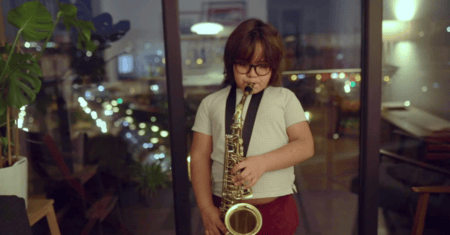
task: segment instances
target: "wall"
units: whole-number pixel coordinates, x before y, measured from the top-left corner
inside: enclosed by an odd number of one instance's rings
[[[359,33],[361,30],[361,0],[333,0],[335,1],[321,0],[312,1],[304,0],[268,0],[268,15],[269,21],[273,23],[275,27],[283,31],[283,28],[287,26],[282,24],[282,15],[287,11],[297,11],[299,15],[298,28],[299,26],[300,33],[308,35],[311,34],[348,34]]]
[[[361,0],[318,0],[314,1],[302,0],[268,0],[268,19],[281,33],[286,43],[287,54],[290,56],[291,60],[288,66],[288,70],[308,70],[325,69],[348,68],[359,68],[361,57],[360,51],[361,43]]]
[[[398,22],[399,18],[398,13],[409,14],[410,20],[406,21],[409,26],[407,32],[403,38],[389,38],[383,37],[383,63],[398,67],[397,71],[391,78],[389,83],[383,82],[382,101],[409,101],[412,105],[444,118],[450,121],[450,33],[446,27],[450,27],[450,21],[448,17],[450,13],[450,0],[435,0],[431,1],[419,0],[412,0],[409,2],[404,2],[403,6],[398,4],[403,2],[397,0],[384,0],[383,19]]]
[[[162,10],[161,1],[151,0],[153,1],[136,0],[130,1],[112,1],[94,0],[92,4],[100,8],[93,11],[95,12],[102,13],[106,12],[111,14],[113,19],[113,25],[121,20],[129,20],[131,25],[130,31],[121,39],[111,44],[110,48],[105,50],[104,58],[107,60],[116,56],[124,51],[126,47],[131,47],[130,55],[139,56],[143,50],[144,51],[146,42],[156,45],[147,49],[148,53],[156,54],[158,50],[164,49],[163,41]],[[112,59],[107,65],[107,74],[109,81],[117,81],[118,77],[117,70],[117,59]]]
[[[414,106],[444,118],[450,121],[450,47],[441,45],[422,43],[415,41],[403,41],[392,43],[385,47],[383,54],[385,58],[385,63],[399,67],[397,71],[391,78],[390,83],[383,82],[382,101],[409,101]]]
[[[132,54],[145,63],[145,59],[140,56],[139,52],[144,52],[148,54],[157,54],[159,49],[164,53],[163,25],[162,22],[162,8],[161,1],[153,0],[140,0],[120,1],[98,0],[93,0],[92,4],[94,13],[98,13],[107,12],[111,14],[113,18],[113,22],[116,23],[121,20],[130,20],[131,24],[131,29],[124,38],[112,44],[111,48],[105,50],[105,59],[111,58],[124,50],[125,47],[132,46],[133,48]],[[247,0],[247,17],[258,17],[263,20],[267,20],[267,11],[265,1],[255,0]],[[201,11],[201,2],[197,0],[179,0],[179,11]],[[108,77],[110,81],[116,81],[118,77],[116,69],[117,67],[117,60],[113,60],[107,66]]]
[[[258,18],[264,21],[267,21],[267,1],[265,0],[244,0],[245,3],[246,1],[247,7],[247,15],[248,19],[253,17]],[[179,0],[179,10],[180,12],[187,11],[201,11],[201,3],[199,2],[234,2],[232,1],[215,0],[209,1],[187,0]]]

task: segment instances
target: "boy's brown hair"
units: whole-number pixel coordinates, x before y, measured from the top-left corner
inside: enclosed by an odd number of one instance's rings
[[[281,63],[284,53],[284,46],[279,32],[275,27],[258,19],[253,18],[244,21],[238,25],[234,31],[230,35],[225,46],[224,59],[225,68],[224,71],[225,78],[224,83],[226,85],[230,84],[232,85],[236,84],[234,77],[233,67],[235,62],[238,60],[250,63],[255,52],[257,45],[260,44],[263,50],[263,54],[265,61],[272,69],[272,74],[268,85],[277,86],[281,86],[281,74],[282,72]]]

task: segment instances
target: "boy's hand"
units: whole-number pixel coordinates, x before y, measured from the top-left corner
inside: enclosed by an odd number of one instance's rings
[[[233,181],[236,186],[242,185],[246,189],[253,187],[259,179],[266,171],[266,167],[264,161],[256,155],[252,157],[248,157],[243,161],[235,165],[231,171],[231,174],[235,174],[240,171],[242,171],[233,177]]]
[[[221,213],[220,209],[214,206],[212,206],[205,209],[201,210],[202,219],[205,227],[205,231],[206,235],[217,235],[226,234],[228,230],[227,229],[225,225],[221,220],[220,215],[221,217]]]

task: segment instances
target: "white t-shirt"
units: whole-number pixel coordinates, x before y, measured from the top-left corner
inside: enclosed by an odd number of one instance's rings
[[[286,88],[269,86],[265,90],[258,109],[247,153],[247,157],[264,154],[271,151],[279,148],[287,144],[289,140],[286,130],[291,125],[307,120],[302,107],[299,101],[293,92]],[[212,163],[212,190],[214,195],[222,197],[223,168],[225,144],[225,124],[226,102],[231,86],[227,87],[209,95],[203,99],[197,111],[195,122],[192,130],[201,133],[212,136],[213,144],[213,150],[211,155]],[[296,189],[294,183],[294,168],[292,166],[287,168],[264,173],[253,187],[253,198],[258,198],[277,197],[292,194]],[[236,105],[242,100],[243,92],[241,89],[237,88],[236,95]],[[248,96],[244,106],[243,117],[245,122],[246,112],[252,96]]]

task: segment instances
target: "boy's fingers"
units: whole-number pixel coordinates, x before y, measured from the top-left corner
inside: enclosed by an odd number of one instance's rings
[[[244,171],[239,174],[238,174],[233,177],[233,181],[235,182],[244,180],[248,178],[250,174],[251,173],[245,170]]]
[[[245,180],[240,178],[239,178],[235,180],[234,181],[234,185],[239,186],[237,185],[243,184],[241,183]]]
[[[212,231],[213,229],[213,234],[215,235],[218,234],[216,235],[221,235],[221,234],[216,226],[213,226]]]
[[[240,175],[237,175],[233,177],[233,181],[236,182],[241,180],[244,178]]]
[[[233,167],[233,168],[231,172],[233,174],[237,174],[235,173],[239,171],[244,168],[245,168],[245,162],[241,162],[237,164]]]
[[[226,234],[228,231],[226,227],[222,222],[219,226],[219,228],[223,234]]]
[[[250,180],[249,184],[244,186],[244,188],[248,189],[249,188],[253,187],[256,183],[256,180],[253,178],[254,179]]]
[[[237,174],[243,179],[246,178],[250,175],[250,171],[246,168],[244,170],[239,173],[241,174]]]
[[[236,182],[235,185],[239,185],[246,186],[251,184],[252,180],[247,178],[243,179],[239,181]]]

